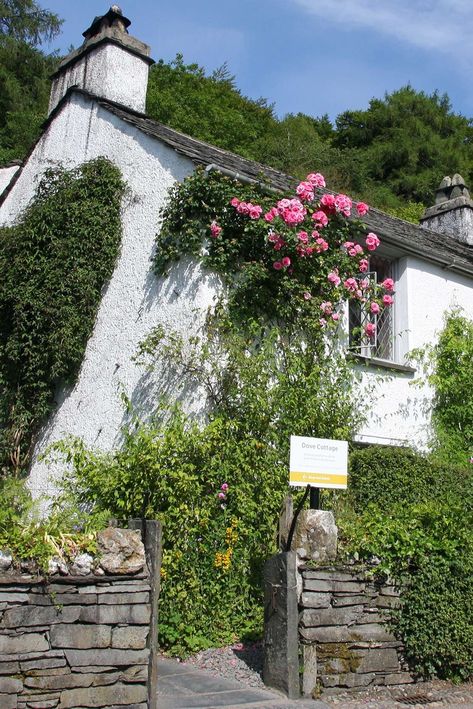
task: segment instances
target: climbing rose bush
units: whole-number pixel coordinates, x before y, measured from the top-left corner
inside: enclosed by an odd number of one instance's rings
[[[170,202],[163,212],[164,226],[157,243],[156,269],[160,275],[165,273],[170,263],[185,254],[197,255],[207,266],[223,275],[230,287],[229,308],[240,313],[241,321],[260,316],[267,321],[283,320],[300,323],[301,328],[336,329],[341,322],[346,301],[356,301],[362,310],[363,336],[367,343],[376,333],[376,319],[384,309],[392,306],[394,285],[390,278],[377,285],[369,275],[369,257],[381,246],[379,237],[368,230],[360,219],[370,211],[366,203],[354,203],[348,195],[324,192],[325,180],[321,173],[310,173],[290,194],[274,196],[263,186],[242,184],[214,172],[209,174],[198,171],[171,190]]]

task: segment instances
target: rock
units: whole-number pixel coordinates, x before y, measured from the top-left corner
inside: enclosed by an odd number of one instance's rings
[[[44,635],[35,633],[19,635],[18,637],[11,637],[0,635],[0,656],[8,654],[14,655],[24,653],[45,652],[49,650],[49,644]]]
[[[145,625],[149,624],[151,615],[150,607],[147,603],[142,605],[119,605],[113,606],[109,605],[97,606],[89,606],[81,609],[80,618],[80,622],[97,624],[99,625],[118,624]]]
[[[67,650],[66,648],[65,652],[68,663],[76,672],[76,668],[83,666],[105,665],[117,667],[120,666],[127,666],[143,664],[147,664],[150,652],[146,649],[141,650],[105,649],[79,650]],[[82,707],[88,705],[78,705]]]
[[[98,533],[98,547],[100,558],[100,566],[107,574],[132,574],[141,571],[145,566],[145,551],[139,530],[133,530],[119,529],[110,527]]]
[[[113,629],[112,644],[112,648],[133,649],[145,649],[149,630],[148,626],[131,626],[129,627],[118,627]]]
[[[50,638],[52,648],[59,648],[85,649],[89,648],[106,648],[110,646],[111,640],[111,629],[109,626],[72,624],[59,624],[51,627]]]
[[[67,565],[63,559],[57,556],[50,558],[48,565],[48,573],[51,575],[59,574],[63,575],[67,575],[69,573]]]
[[[94,564],[94,560],[92,556],[86,553],[84,553],[79,555],[74,558],[73,563],[70,570],[71,575],[86,576],[92,573]]]
[[[330,605],[330,593],[321,593],[306,591],[302,593],[301,601],[301,605],[305,608],[328,608]]]
[[[0,693],[9,694],[15,694],[21,692],[23,689],[23,685],[21,681],[16,679],[10,678],[0,678]]]
[[[60,709],[74,709],[78,707],[88,708],[109,707],[113,705],[117,706],[137,704],[147,701],[147,689],[145,686],[132,684],[124,685],[117,684],[109,687],[95,687],[92,693],[89,689],[76,689],[66,690],[61,693],[61,698]]]
[[[298,519],[292,544],[292,549],[296,551],[300,559],[320,562],[335,561],[337,550],[338,530],[335,523],[333,513],[329,511],[309,509],[301,512]]]
[[[27,607],[13,608],[5,611],[2,620],[2,626],[6,628],[13,628],[17,629],[21,627],[27,628],[31,626],[47,626],[52,623],[73,623],[78,620],[82,609],[78,606],[55,607],[53,606],[25,606]]]
[[[0,550],[0,571],[6,571],[11,567],[13,560],[12,556],[8,551],[4,550]]]

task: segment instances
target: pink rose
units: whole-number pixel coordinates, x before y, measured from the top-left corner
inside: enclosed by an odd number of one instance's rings
[[[301,200],[306,201],[313,201],[314,197],[313,185],[307,181],[303,181],[297,186],[296,191],[297,195],[299,196]]]
[[[333,306],[331,302],[327,301],[328,302],[322,302],[320,306],[320,308],[326,316],[332,314],[333,310]]]
[[[356,209],[359,216],[363,216],[367,214],[369,210],[369,206],[366,203],[360,202],[356,204]]]
[[[312,218],[316,223],[317,227],[320,228],[327,226],[329,220],[328,219],[327,215],[323,211],[319,210],[319,211],[313,213]]]
[[[310,183],[315,187],[325,187],[326,185],[324,177],[319,173],[309,173],[311,174],[307,175],[306,180]]]
[[[330,212],[334,212],[336,208],[335,199],[334,195],[328,194],[324,194],[320,200],[320,204],[324,207]]]
[[[348,217],[351,213],[352,201],[349,197],[343,194],[338,194],[335,198],[335,207],[338,212],[343,214],[343,215]]]
[[[317,243],[316,249],[318,253],[324,252],[328,250],[329,246],[328,242],[327,242],[322,238],[320,237],[316,239],[316,245]]]
[[[332,316],[332,320],[335,321],[339,321],[340,317],[340,314],[338,313],[333,313]]]
[[[319,321],[319,325],[320,323],[321,327],[325,327],[327,323],[326,319],[324,318],[320,318]]]
[[[340,284],[341,280],[339,276],[337,271],[333,271],[328,274],[327,279],[328,281],[337,287]]]
[[[287,256],[286,256],[282,258],[281,262],[283,267],[287,268],[288,267],[291,265],[291,259]]]
[[[284,247],[286,243],[282,237],[278,237],[274,244],[274,250],[279,251]]]
[[[312,295],[307,291],[305,291],[303,295],[304,300],[308,301],[312,299]]]
[[[210,225],[210,229],[211,235],[213,238],[217,238],[220,234],[222,231],[222,227],[218,225],[216,221],[214,219]]]
[[[279,261],[277,261],[273,263],[273,268],[278,271],[282,269],[283,267],[282,263]]]
[[[261,206],[249,204],[248,206],[249,208],[249,215],[251,219],[259,219],[263,211]]]
[[[249,210],[249,206],[248,204],[244,202],[240,202],[237,206],[236,209],[239,214],[244,214],[244,215],[248,214]]]
[[[385,294],[382,299],[385,306],[391,306],[394,302],[394,300],[392,296]]]
[[[226,496],[224,492],[219,492],[218,494],[218,498],[221,500],[225,500],[226,498]]]
[[[367,248],[369,251],[373,251],[377,249],[380,244],[380,241],[377,235],[373,233],[369,233],[366,238],[366,244]]]
[[[365,326],[364,330],[365,334],[370,338],[374,338],[376,331],[376,327],[373,323],[369,323]]]
[[[233,207],[237,208],[240,203],[240,200],[236,197],[235,197],[231,199],[230,203]]]
[[[347,250],[353,247],[354,247],[354,242],[352,242],[348,241],[343,244],[343,248],[347,249]]]
[[[345,280],[344,285],[346,289],[352,292],[356,291],[358,287],[358,284],[355,278],[349,278]]]
[[[386,278],[380,285],[387,291],[392,292],[394,289],[394,283],[393,279],[389,278]]]
[[[364,273],[368,271],[369,263],[367,259],[361,259],[360,261],[359,268],[360,272]]]
[[[221,490],[225,492],[228,491],[229,487],[230,486],[226,483],[223,483],[221,486]]]
[[[300,241],[303,243],[308,243],[309,237],[306,231],[299,231],[297,235],[299,241]]]
[[[373,301],[370,305],[370,312],[373,314],[378,314],[380,311],[380,307],[378,303],[374,302]]]

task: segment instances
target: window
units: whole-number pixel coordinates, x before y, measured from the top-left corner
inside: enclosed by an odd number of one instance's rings
[[[351,301],[349,307],[349,346],[352,351],[367,357],[390,361],[394,361],[394,328],[393,307],[388,307],[383,309],[380,315],[369,314],[362,310],[361,304],[355,301]],[[369,261],[369,269],[367,273],[360,274],[360,278],[366,278],[375,283],[379,283],[388,278],[394,278],[394,265],[392,261],[376,256],[372,256]],[[364,328],[370,322],[375,325],[375,334],[373,338],[368,338],[364,333]]]

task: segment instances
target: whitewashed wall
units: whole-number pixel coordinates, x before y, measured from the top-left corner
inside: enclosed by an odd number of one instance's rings
[[[464,314],[473,320],[473,280],[456,274],[420,259],[410,257],[401,259],[398,270],[395,311],[396,348],[398,361],[403,362],[405,357],[410,351],[436,342],[444,324],[444,314],[455,308],[463,309]],[[375,391],[375,405],[371,407],[369,418],[359,437],[363,441],[372,443],[397,444],[409,443],[421,449],[427,446],[430,434],[430,412],[432,392],[428,385],[418,386],[414,382],[423,375],[420,369],[413,374],[363,367],[358,367],[365,383]]]
[[[20,167],[16,165],[0,168],[0,197],[4,191],[8,186],[19,168]]]
[[[150,411],[165,388],[132,360],[139,343],[157,323],[186,334],[197,330],[219,286],[215,277],[202,273],[200,267],[187,261],[175,267],[169,279],[159,281],[152,272],[151,258],[158,225],[158,212],[167,197],[168,188],[177,180],[181,180],[193,170],[193,163],[129,125],[81,95],[73,94],[39,143],[0,212],[0,223],[12,223],[32,198],[39,178],[46,168],[62,164],[69,168],[99,156],[105,156],[119,167],[130,190],[123,203],[123,236],[121,254],[112,278],[105,290],[98,314],[93,335],[88,344],[78,380],[72,391],[60,392],[58,410],[43,432],[37,445],[30,480],[31,489],[37,495],[52,487],[48,479],[59,474],[59,467],[49,468],[37,459],[49,444],[67,434],[82,436],[87,443],[107,450],[118,445],[125,414],[120,392],[125,393],[139,409]],[[202,397],[195,392],[186,399],[187,410],[198,410]]]

